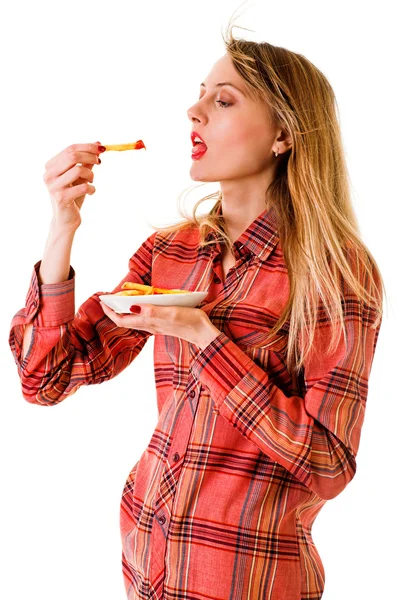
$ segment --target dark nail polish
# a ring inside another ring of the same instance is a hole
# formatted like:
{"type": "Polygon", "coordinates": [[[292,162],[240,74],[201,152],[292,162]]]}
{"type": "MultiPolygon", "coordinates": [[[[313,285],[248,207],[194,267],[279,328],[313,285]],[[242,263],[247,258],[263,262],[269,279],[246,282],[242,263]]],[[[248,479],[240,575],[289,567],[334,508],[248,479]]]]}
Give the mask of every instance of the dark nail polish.
{"type": "Polygon", "coordinates": [[[106,151],[106,148],[103,146],[100,145],[98,146],[99,152],[103,152],[106,151]]]}
{"type": "Polygon", "coordinates": [[[130,307],[130,311],[133,313],[136,313],[137,314],[141,312],[141,307],[139,306],[133,305],[130,307]]]}
{"type": "Polygon", "coordinates": [[[98,159],[99,165],[101,163],[101,159],[99,157],[98,159]]]}

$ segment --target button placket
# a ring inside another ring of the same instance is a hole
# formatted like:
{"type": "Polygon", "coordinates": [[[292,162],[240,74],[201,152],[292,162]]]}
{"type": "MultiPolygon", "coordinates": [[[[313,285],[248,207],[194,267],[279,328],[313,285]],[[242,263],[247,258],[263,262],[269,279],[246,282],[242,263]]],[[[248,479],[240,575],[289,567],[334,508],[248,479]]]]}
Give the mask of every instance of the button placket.
{"type": "Polygon", "coordinates": [[[165,515],[159,515],[158,517],[157,515],[157,520],[161,525],[165,523],[166,519],[165,515]]]}

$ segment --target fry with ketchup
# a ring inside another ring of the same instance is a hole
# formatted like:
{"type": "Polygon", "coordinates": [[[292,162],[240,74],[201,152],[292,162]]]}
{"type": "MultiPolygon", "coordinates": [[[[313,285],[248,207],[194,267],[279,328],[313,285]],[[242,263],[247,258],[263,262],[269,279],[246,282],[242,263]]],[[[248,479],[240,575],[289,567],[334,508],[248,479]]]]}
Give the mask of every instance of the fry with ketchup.
{"type": "Polygon", "coordinates": [[[108,145],[104,145],[105,151],[118,151],[133,150],[142,149],[142,148],[146,149],[146,148],[143,141],[142,140],[138,140],[137,142],[131,143],[108,145]]]}

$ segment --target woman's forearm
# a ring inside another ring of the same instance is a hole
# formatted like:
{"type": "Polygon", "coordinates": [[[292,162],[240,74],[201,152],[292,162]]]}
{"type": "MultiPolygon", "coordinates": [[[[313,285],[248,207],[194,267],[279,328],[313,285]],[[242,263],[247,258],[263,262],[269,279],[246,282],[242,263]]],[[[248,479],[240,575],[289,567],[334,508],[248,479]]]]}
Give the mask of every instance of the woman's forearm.
{"type": "MultiPolygon", "coordinates": [[[[39,284],[49,284],[62,282],[67,280],[70,272],[70,261],[72,246],[75,234],[75,231],[71,231],[59,230],[52,221],[39,271],[39,284]]],[[[29,322],[25,328],[23,343],[23,347],[21,360],[24,359],[31,343],[33,325],[29,322]]]]}
{"type": "Polygon", "coordinates": [[[46,284],[59,283],[68,279],[70,268],[70,260],[73,241],[76,231],[71,231],[59,230],[52,222],[48,236],[44,252],[39,271],[39,284],[46,284]]]}

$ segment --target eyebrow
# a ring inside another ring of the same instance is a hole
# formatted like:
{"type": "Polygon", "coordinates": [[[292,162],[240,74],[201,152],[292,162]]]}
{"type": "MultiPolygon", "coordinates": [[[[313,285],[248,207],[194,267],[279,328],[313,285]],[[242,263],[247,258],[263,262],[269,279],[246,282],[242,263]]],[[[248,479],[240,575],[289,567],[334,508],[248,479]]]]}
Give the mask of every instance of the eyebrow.
{"type": "MultiPolygon", "coordinates": [[[[228,86],[234,87],[235,89],[244,95],[246,95],[245,92],[240,89],[233,84],[229,82],[219,82],[221,83],[217,83],[215,87],[228,86]]],[[[206,87],[204,83],[202,83],[201,82],[200,87],[206,87]]]]}

